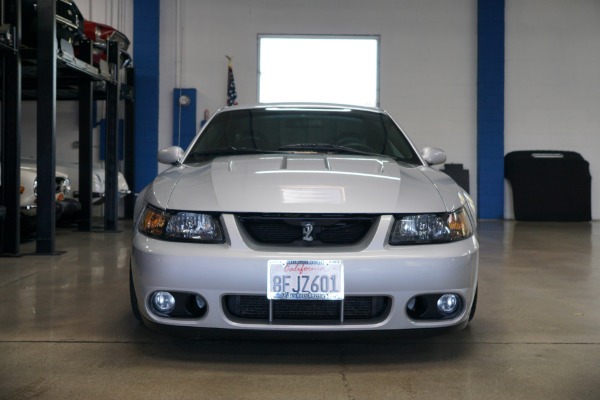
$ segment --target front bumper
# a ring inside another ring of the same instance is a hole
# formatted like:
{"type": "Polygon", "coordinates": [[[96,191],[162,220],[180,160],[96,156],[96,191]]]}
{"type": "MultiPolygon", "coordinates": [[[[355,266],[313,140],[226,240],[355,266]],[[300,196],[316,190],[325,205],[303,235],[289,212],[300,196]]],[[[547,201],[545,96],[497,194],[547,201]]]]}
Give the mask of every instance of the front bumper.
{"type": "Polygon", "coordinates": [[[342,248],[302,248],[286,249],[254,245],[238,229],[233,215],[223,215],[223,221],[227,229],[229,242],[222,244],[197,244],[170,242],[153,239],[136,232],[133,239],[132,256],[132,277],[141,314],[149,323],[179,327],[289,331],[352,331],[444,328],[466,325],[476,289],[478,268],[478,243],[475,237],[455,243],[411,246],[387,246],[388,233],[393,221],[393,216],[382,216],[375,232],[363,244],[342,248]],[[342,260],[344,264],[345,297],[365,296],[382,297],[390,300],[386,311],[380,318],[364,321],[349,320],[327,321],[283,321],[241,320],[232,316],[227,309],[225,300],[233,296],[267,296],[267,269],[268,261],[273,259],[342,260]],[[150,306],[150,296],[157,290],[187,292],[201,295],[206,300],[207,312],[200,318],[174,318],[157,315],[150,306]],[[463,305],[459,313],[452,318],[444,319],[414,320],[406,312],[407,303],[415,296],[434,293],[456,293],[462,298],[463,305]]]}

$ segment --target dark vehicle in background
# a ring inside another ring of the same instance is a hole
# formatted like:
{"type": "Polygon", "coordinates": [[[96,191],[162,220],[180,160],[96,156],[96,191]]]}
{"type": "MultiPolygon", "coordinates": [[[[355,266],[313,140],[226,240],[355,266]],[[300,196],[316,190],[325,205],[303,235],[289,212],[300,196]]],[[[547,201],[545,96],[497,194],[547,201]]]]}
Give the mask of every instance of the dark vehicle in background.
{"type": "MultiPolygon", "coordinates": [[[[86,20],[73,0],[56,0],[56,7],[57,37],[59,44],[59,49],[75,54],[72,56],[79,57],[80,51],[79,47],[83,39],[88,38],[93,44],[93,65],[104,70],[102,63],[107,61],[107,41],[114,41],[118,43],[120,56],[119,67],[123,68],[130,64],[132,58],[127,51],[130,45],[130,41],[124,33],[108,25],[92,21],[86,20]],[[69,49],[60,42],[64,40],[72,46],[73,50],[69,49]]],[[[31,48],[37,48],[37,18],[38,0],[22,0],[22,45],[31,48]]]]}
{"type": "MultiPolygon", "coordinates": [[[[83,39],[84,20],[83,16],[75,3],[71,0],[56,0],[57,39],[63,39],[69,43],[74,44],[83,39]]],[[[37,12],[38,4],[38,0],[22,0],[22,44],[28,47],[37,48],[37,23],[38,16],[37,12]]]]}

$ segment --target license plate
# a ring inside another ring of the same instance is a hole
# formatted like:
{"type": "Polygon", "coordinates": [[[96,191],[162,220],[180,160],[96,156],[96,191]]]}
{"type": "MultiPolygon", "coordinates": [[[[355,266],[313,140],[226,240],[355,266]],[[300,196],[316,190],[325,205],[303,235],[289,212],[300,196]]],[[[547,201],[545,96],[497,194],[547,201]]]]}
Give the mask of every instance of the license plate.
{"type": "Polygon", "coordinates": [[[268,283],[267,298],[273,300],[344,300],[344,285],[343,262],[339,260],[268,260],[268,283]]]}

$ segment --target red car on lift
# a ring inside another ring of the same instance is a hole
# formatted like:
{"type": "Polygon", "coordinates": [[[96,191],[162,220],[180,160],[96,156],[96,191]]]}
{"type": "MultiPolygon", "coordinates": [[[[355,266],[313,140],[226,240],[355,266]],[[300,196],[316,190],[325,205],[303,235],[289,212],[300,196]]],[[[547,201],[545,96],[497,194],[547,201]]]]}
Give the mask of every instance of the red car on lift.
{"type": "Polygon", "coordinates": [[[84,20],[84,34],[93,44],[93,63],[95,66],[99,66],[102,60],[107,62],[107,53],[108,41],[116,41],[118,44],[120,56],[120,67],[123,68],[131,63],[131,57],[127,51],[130,45],[130,42],[126,35],[114,28],[105,24],[84,20]]]}

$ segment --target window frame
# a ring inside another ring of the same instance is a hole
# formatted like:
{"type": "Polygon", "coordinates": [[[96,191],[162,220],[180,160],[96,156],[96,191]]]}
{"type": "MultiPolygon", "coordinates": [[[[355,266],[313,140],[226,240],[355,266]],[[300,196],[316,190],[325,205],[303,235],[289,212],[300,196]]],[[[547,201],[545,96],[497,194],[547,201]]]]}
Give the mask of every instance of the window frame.
{"type": "MultiPolygon", "coordinates": [[[[258,34],[257,41],[257,102],[261,104],[270,103],[268,102],[261,102],[261,79],[262,75],[261,68],[261,39],[297,39],[350,40],[373,40],[376,42],[375,81],[375,89],[374,98],[375,104],[363,104],[342,102],[341,104],[345,104],[366,107],[380,107],[380,76],[381,70],[380,66],[381,50],[381,35],[344,35],[322,34],[258,34]]],[[[332,101],[325,101],[325,103],[335,103],[332,101]]],[[[337,105],[341,102],[335,102],[337,105]]]]}

